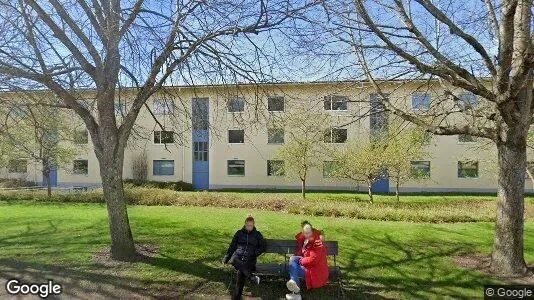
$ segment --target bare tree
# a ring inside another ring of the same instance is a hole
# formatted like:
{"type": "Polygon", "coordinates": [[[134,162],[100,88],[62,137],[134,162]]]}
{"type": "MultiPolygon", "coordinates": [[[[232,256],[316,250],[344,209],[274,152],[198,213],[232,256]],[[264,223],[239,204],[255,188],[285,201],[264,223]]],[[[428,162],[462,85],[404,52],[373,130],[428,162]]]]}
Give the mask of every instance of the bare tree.
{"type": "Polygon", "coordinates": [[[261,1],[186,1],[178,0],[161,3],[140,0],[132,1],[107,0],[103,1],[73,0],[6,0],[0,2],[0,75],[12,85],[27,88],[45,88],[53,92],[61,101],[61,105],[74,111],[83,121],[89,132],[100,167],[100,172],[109,218],[112,258],[120,260],[131,260],[137,258],[125,203],[122,177],[124,150],[140,110],[146,106],[147,99],[172,79],[191,83],[197,75],[220,74],[219,78],[248,78],[254,60],[246,56],[247,49],[256,50],[253,36],[281,24],[295,10],[296,5],[287,0],[261,1]],[[115,114],[115,104],[121,97],[120,88],[127,85],[133,86],[132,97],[125,102],[128,111],[118,124],[115,114]],[[90,89],[94,92],[90,100],[83,89],[90,89]],[[178,79],[173,74],[181,74],[178,79]],[[90,105],[78,100],[86,100],[90,105]],[[241,42],[239,36],[245,37],[241,42]],[[94,103],[95,110],[90,109],[94,103]]]}
{"type": "MultiPolygon", "coordinates": [[[[314,53],[320,52],[336,61],[338,70],[358,65],[363,74],[373,85],[388,111],[437,135],[451,135],[466,134],[491,140],[497,148],[499,169],[498,182],[498,204],[495,235],[491,261],[492,269],[499,274],[510,275],[524,274],[527,270],[523,254],[523,230],[524,192],[527,136],[534,108],[533,97],[534,39],[532,32],[533,22],[533,0],[486,0],[482,1],[420,0],[409,1],[395,0],[388,1],[334,0],[325,2],[321,10],[315,9],[306,16],[309,36],[314,38],[314,53]],[[435,109],[417,113],[407,109],[385,95],[383,80],[400,79],[398,85],[414,84],[413,79],[417,79],[421,86],[438,85],[445,94],[432,100],[435,109]],[[458,91],[469,92],[472,96],[458,98],[458,91]],[[478,105],[472,102],[477,99],[481,100],[478,105]]],[[[351,77],[355,73],[345,72],[351,77]]]]}

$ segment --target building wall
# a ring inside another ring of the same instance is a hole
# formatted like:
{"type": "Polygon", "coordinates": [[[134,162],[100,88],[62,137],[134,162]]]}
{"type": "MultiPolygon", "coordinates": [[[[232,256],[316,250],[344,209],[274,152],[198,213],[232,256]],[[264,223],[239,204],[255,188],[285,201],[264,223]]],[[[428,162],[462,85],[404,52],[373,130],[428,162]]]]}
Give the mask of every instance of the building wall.
{"type": "MultiPolygon", "coordinates": [[[[125,154],[124,178],[132,178],[132,162],[145,150],[147,154],[148,180],[192,182],[192,159],[191,102],[193,98],[210,98],[209,185],[211,189],[232,188],[270,188],[279,189],[298,188],[300,184],[298,179],[285,176],[267,176],[267,160],[276,158],[276,149],[281,146],[267,143],[267,127],[282,122],[284,116],[302,107],[318,114],[326,115],[326,119],[332,126],[347,125],[348,140],[361,140],[369,137],[369,117],[355,118],[370,109],[369,98],[374,91],[373,87],[359,82],[344,83],[281,84],[261,85],[185,87],[167,88],[164,94],[154,95],[147,104],[152,108],[154,101],[165,99],[174,101],[175,108],[171,116],[156,115],[157,123],[147,109],[142,109],[125,154]],[[333,94],[348,96],[349,102],[347,111],[323,111],[323,97],[333,94]],[[160,130],[158,122],[176,133],[175,144],[154,144],[153,130],[160,130]],[[174,160],[174,175],[168,176],[153,175],[153,160],[174,160]],[[285,112],[267,112],[267,95],[285,97],[285,112]],[[246,101],[244,113],[228,113],[226,101],[237,94],[246,101]],[[227,171],[227,160],[245,160],[245,176],[228,176],[227,171]],[[243,144],[228,144],[228,129],[245,129],[245,140],[243,144]]],[[[402,186],[402,190],[415,192],[430,191],[495,191],[496,157],[493,144],[479,139],[474,143],[460,143],[457,136],[434,136],[428,148],[429,156],[425,160],[430,160],[432,176],[428,179],[408,182],[402,186]],[[479,178],[457,178],[457,162],[466,159],[479,161],[479,178]]],[[[90,142],[76,155],[76,159],[88,159],[88,175],[77,175],[72,173],[72,165],[63,166],[58,173],[58,181],[61,186],[100,185],[98,162],[90,142]]],[[[411,110],[411,97],[414,92],[430,93],[432,97],[442,97],[442,91],[435,83],[382,83],[382,89],[398,107],[411,110]]],[[[366,189],[357,183],[344,179],[323,178],[322,169],[318,168],[311,171],[307,181],[308,187],[315,189],[366,189]]],[[[0,171],[0,177],[26,176],[29,180],[41,182],[39,164],[30,164],[27,174],[9,174],[5,169],[0,171]]],[[[134,98],[128,90],[120,96],[128,108],[128,99],[134,98]]],[[[460,116],[453,115],[451,121],[459,120],[460,116]]],[[[390,189],[394,189],[394,182],[390,179],[390,189]]],[[[531,182],[527,181],[527,188],[532,190],[531,182]]],[[[339,144],[332,147],[343,147],[347,144],[339,144]]],[[[91,93],[87,92],[87,99],[91,98],[91,93]]]]}

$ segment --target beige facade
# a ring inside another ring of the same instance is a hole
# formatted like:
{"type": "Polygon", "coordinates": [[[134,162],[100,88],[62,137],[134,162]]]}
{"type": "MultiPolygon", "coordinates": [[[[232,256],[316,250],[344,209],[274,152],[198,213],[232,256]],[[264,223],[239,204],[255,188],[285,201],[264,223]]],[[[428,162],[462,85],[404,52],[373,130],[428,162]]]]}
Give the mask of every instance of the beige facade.
{"type": "MultiPolygon", "coordinates": [[[[316,122],[329,122],[323,126],[347,128],[347,142],[330,144],[333,148],[346,146],[349,141],[368,139],[370,134],[370,119],[368,115],[363,117],[370,108],[370,96],[375,90],[370,84],[361,82],[326,82],[322,83],[294,83],[251,85],[179,87],[167,87],[164,92],[153,96],[148,103],[157,118],[157,123],[147,109],[142,109],[125,155],[124,178],[133,178],[133,162],[139,159],[141,153],[146,152],[146,166],[149,180],[193,182],[194,160],[193,128],[191,119],[193,99],[209,99],[209,142],[207,152],[207,163],[210,175],[205,174],[210,189],[247,188],[291,189],[300,187],[300,180],[286,176],[267,176],[267,160],[276,160],[276,150],[281,144],[268,142],[268,128],[278,127],[290,114],[304,109],[320,117],[316,122]],[[324,98],[334,95],[347,99],[346,108],[341,103],[341,109],[325,109],[324,98]],[[174,131],[174,142],[168,144],[156,143],[162,139],[155,131],[161,131],[159,123],[165,126],[165,131],[174,131]],[[244,161],[244,175],[229,174],[228,161],[244,161]],[[236,97],[244,100],[244,109],[240,112],[229,112],[228,100],[236,97]],[[269,111],[268,98],[283,97],[284,111],[269,111]],[[229,130],[244,130],[244,142],[229,143],[229,130]],[[174,106],[169,105],[162,108],[161,104],[173,102],[174,106]]],[[[401,188],[406,191],[420,192],[461,191],[485,192],[495,190],[496,170],[494,146],[490,142],[479,139],[473,142],[461,141],[458,136],[434,136],[428,147],[428,157],[421,160],[430,162],[430,178],[405,183],[401,188]],[[465,161],[478,162],[478,176],[464,178],[458,177],[458,164],[465,161]]],[[[423,114],[434,108],[434,103],[444,96],[437,83],[422,81],[409,83],[399,82],[382,82],[381,86],[383,90],[398,107],[415,114],[423,114]],[[429,107],[414,107],[414,95],[429,95],[429,107]]],[[[100,182],[98,163],[89,140],[74,159],[87,161],[87,173],[73,171],[74,163],[58,169],[57,180],[59,186],[98,186],[100,182]]],[[[331,190],[335,189],[364,190],[364,185],[344,179],[324,178],[322,167],[311,171],[307,180],[309,188],[331,190]]],[[[26,173],[13,173],[6,169],[0,172],[0,177],[21,177],[31,181],[42,182],[38,164],[29,163],[26,173]]],[[[121,101],[125,103],[127,113],[131,93],[127,90],[121,94],[121,101]]],[[[91,91],[82,93],[90,104],[91,91]]],[[[486,105],[483,101],[478,100],[477,107],[486,105]]],[[[460,116],[450,116],[451,123],[460,116]]],[[[392,191],[394,183],[391,179],[389,184],[392,191]]],[[[532,189],[531,183],[527,180],[527,188],[532,189]]],[[[285,133],[285,143],[290,138],[285,133]]]]}

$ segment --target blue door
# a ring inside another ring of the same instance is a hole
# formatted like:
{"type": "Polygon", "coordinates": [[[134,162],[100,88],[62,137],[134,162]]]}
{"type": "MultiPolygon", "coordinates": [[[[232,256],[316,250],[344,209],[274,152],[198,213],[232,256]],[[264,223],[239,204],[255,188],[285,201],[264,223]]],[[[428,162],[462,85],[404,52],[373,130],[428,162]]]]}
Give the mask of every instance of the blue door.
{"type": "Polygon", "coordinates": [[[205,190],[209,189],[209,132],[208,128],[209,110],[209,103],[207,98],[197,98],[192,100],[192,121],[193,129],[192,134],[193,154],[192,182],[194,190],[205,190]]]}
{"type": "Polygon", "coordinates": [[[371,188],[372,192],[377,193],[389,193],[389,178],[387,169],[384,169],[379,179],[374,182],[371,188]]]}
{"type": "MultiPolygon", "coordinates": [[[[57,172],[57,168],[55,167],[51,167],[49,176],[50,178],[50,185],[54,187],[56,187],[58,183],[57,172]]],[[[48,182],[46,178],[43,178],[42,181],[42,185],[44,186],[48,186],[48,182]]]]}

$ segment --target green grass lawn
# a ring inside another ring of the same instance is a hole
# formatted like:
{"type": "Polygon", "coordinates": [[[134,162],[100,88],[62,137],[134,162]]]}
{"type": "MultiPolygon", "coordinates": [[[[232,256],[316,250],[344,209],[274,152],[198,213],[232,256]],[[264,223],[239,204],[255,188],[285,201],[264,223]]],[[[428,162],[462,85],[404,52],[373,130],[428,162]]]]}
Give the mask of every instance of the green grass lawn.
{"type": "MultiPolygon", "coordinates": [[[[232,235],[249,213],[253,213],[257,220],[257,226],[267,238],[291,238],[298,229],[298,224],[303,217],[288,214],[240,209],[226,209],[201,207],[147,206],[133,206],[129,208],[133,233],[137,243],[154,244],[161,248],[157,257],[147,262],[105,266],[92,262],[92,255],[108,245],[107,217],[104,204],[40,204],[2,203],[0,207],[0,278],[21,277],[35,281],[52,278],[64,284],[65,295],[83,295],[89,298],[110,297],[132,298],[136,297],[226,295],[231,269],[221,265],[220,260],[232,235]]],[[[482,274],[455,266],[450,257],[465,252],[490,253],[494,225],[484,222],[439,224],[377,221],[319,217],[309,217],[310,221],[317,227],[324,229],[328,240],[338,240],[340,244],[340,262],[345,278],[346,298],[470,298],[482,296],[482,285],[496,281],[482,274]]],[[[286,292],[283,280],[267,280],[261,286],[246,289],[248,294],[265,299],[276,299],[286,292]]],[[[527,261],[534,261],[534,221],[525,224],[526,255],[527,261]]],[[[308,299],[333,298],[337,292],[335,286],[303,294],[308,299]]],[[[267,257],[271,260],[279,257],[267,257]]]]}

